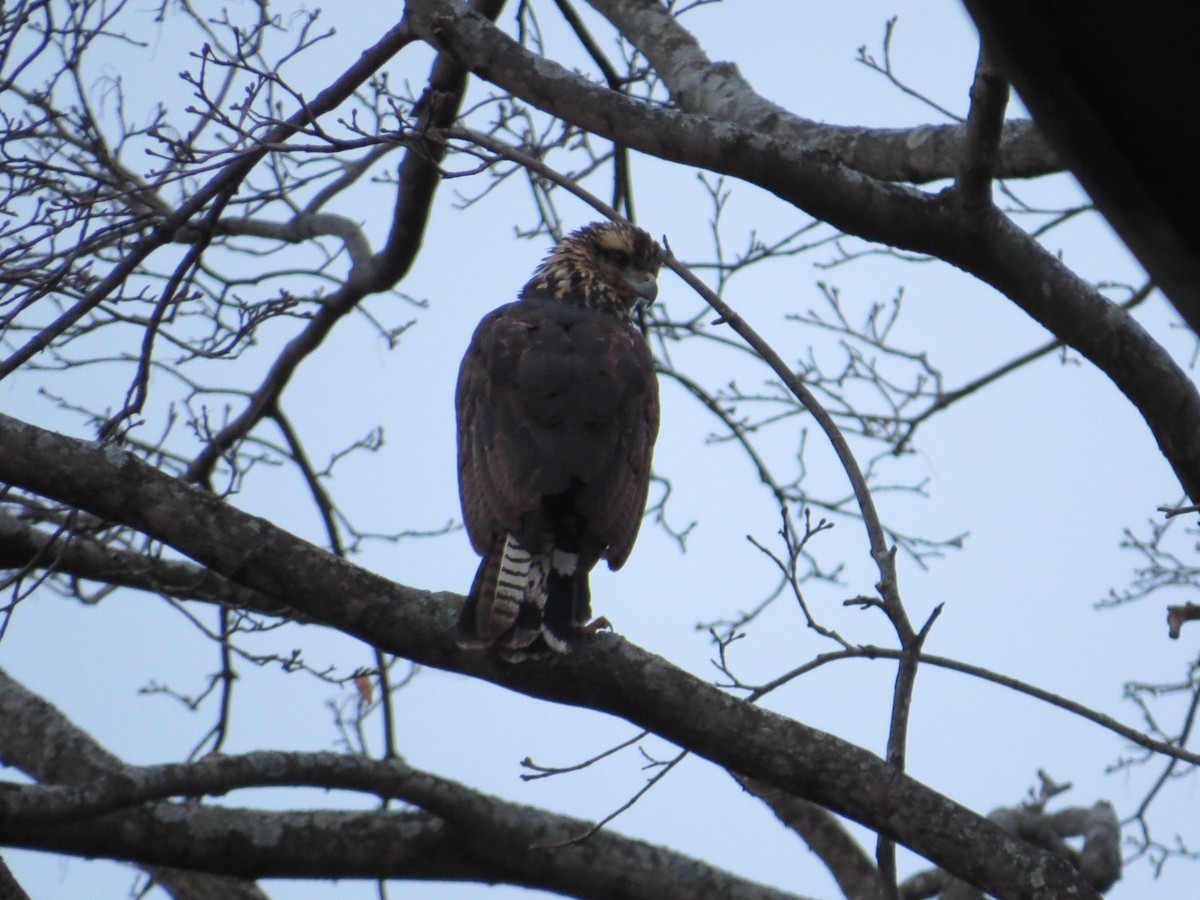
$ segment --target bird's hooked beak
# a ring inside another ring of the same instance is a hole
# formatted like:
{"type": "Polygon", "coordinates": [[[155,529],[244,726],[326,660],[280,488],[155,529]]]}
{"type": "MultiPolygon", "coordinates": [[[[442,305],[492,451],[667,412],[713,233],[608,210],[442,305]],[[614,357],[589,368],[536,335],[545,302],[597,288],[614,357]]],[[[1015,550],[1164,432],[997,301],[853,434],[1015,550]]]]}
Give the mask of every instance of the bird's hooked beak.
{"type": "Polygon", "coordinates": [[[658,291],[657,279],[655,273],[642,270],[631,270],[625,276],[627,283],[639,299],[637,305],[648,305],[656,299],[658,291]]]}

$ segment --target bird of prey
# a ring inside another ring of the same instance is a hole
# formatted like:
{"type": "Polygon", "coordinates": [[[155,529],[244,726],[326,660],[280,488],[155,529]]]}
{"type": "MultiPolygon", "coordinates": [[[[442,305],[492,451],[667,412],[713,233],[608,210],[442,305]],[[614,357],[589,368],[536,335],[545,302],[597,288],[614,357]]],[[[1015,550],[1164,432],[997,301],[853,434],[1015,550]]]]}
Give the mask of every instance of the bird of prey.
{"type": "Polygon", "coordinates": [[[471,545],[482,558],[459,622],[460,645],[500,647],[513,660],[550,650],[564,652],[572,638],[592,631],[588,574],[602,557],[614,571],[625,562],[636,539],[646,502],[653,447],[659,424],[658,387],[649,348],[629,317],[635,305],[655,299],[663,249],[644,231],[623,222],[593,223],[570,234],[555,246],[520,293],[518,300],[493,310],[478,325],[460,368],[456,397],[460,500],[471,545]]]}

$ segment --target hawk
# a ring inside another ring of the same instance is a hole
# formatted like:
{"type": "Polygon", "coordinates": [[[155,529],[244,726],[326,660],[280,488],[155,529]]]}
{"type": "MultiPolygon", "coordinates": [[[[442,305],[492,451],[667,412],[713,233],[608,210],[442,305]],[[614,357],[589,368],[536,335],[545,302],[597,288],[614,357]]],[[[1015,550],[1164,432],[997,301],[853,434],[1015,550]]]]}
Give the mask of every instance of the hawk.
{"type": "Polygon", "coordinates": [[[590,631],[589,571],[603,558],[614,571],[624,564],[636,539],[646,503],[653,447],[659,424],[658,388],[650,349],[628,316],[637,304],[655,299],[663,249],[645,232],[621,221],[586,225],[558,242],[514,301],[483,317],[462,360],[456,392],[459,490],[465,524],[473,548],[482,557],[459,622],[461,645],[502,647],[512,659],[548,649],[563,652],[571,638],[590,631]]]}

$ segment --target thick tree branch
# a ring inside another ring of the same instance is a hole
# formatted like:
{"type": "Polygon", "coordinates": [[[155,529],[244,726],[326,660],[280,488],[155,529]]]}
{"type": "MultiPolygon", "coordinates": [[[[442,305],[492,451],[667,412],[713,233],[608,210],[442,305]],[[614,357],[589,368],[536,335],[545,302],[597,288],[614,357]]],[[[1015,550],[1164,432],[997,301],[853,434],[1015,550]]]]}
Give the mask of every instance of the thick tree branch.
{"type": "Polygon", "coordinates": [[[103,544],[87,536],[76,534],[54,535],[38,529],[0,510],[0,570],[28,569],[32,571],[48,571],[78,579],[88,580],[164,594],[178,599],[214,602],[272,616],[290,616],[293,612],[273,598],[245,588],[191,562],[158,558],[103,544]]]}
{"type": "MultiPolygon", "coordinates": [[[[1043,848],[1072,859],[1089,882],[1099,890],[1106,891],[1121,878],[1122,866],[1120,825],[1112,805],[1102,800],[1091,807],[1073,807],[1050,813],[1044,811],[1044,803],[1037,802],[993,810],[988,817],[1007,831],[1043,848]],[[1082,850],[1077,851],[1067,843],[1067,838],[1083,838],[1082,850]]],[[[984,895],[977,888],[937,871],[921,873],[919,877],[938,889],[923,896],[932,896],[935,892],[941,900],[983,900],[984,895]]]]}
{"type": "Polygon", "coordinates": [[[513,873],[479,862],[462,851],[462,837],[438,818],[423,812],[346,812],[325,810],[273,813],[244,809],[161,803],[78,821],[27,825],[1,832],[7,845],[87,857],[98,857],[208,874],[204,877],[241,880],[271,877],[345,878],[402,878],[520,883],[513,873]]]}
{"type": "MultiPolygon", "coordinates": [[[[711,62],[697,40],[663,4],[652,0],[588,0],[604,17],[649,60],[681,110],[737,125],[811,151],[826,152],[846,166],[883,181],[922,183],[957,176],[955,161],[964,157],[971,142],[968,125],[922,126],[903,129],[878,129],[833,125],[806,119],[758,95],[732,62],[711,62]]],[[[1062,171],[1063,165],[1037,129],[1027,120],[1005,122],[998,131],[994,165],[995,177],[1026,178],[1062,171]]]]}
{"type": "Polygon", "coordinates": [[[576,835],[588,824],[529,809],[534,823],[507,820],[510,830],[495,833],[488,827],[465,832],[426,812],[347,812],[323,810],[277,813],[231,808],[159,803],[128,812],[51,825],[26,824],[4,836],[5,843],[72,854],[134,860],[247,878],[281,877],[443,880],[514,884],[582,898],[628,897],[632,900],[802,900],[795,895],[741,880],[701,863],[648,844],[601,832],[583,845],[569,844],[552,852],[535,848],[576,835]]]}
{"type": "MultiPolygon", "coordinates": [[[[18,846],[173,865],[246,878],[270,876],[450,878],[521,884],[581,897],[738,898],[745,900],[796,900],[795,896],[758,885],[660,847],[605,832],[585,848],[568,841],[589,829],[590,823],[501,800],[413,768],[399,759],[377,760],[343,754],[260,752],[242,756],[211,756],[195,763],[119,768],[119,772],[72,785],[0,785],[0,842],[18,846]],[[282,815],[157,802],[169,798],[224,794],[237,788],[299,786],[369,792],[381,798],[405,800],[425,811],[384,815],[374,824],[376,813],[296,812],[282,815]],[[253,853],[228,853],[229,845],[245,835],[262,845],[253,853]],[[565,842],[564,848],[551,854],[535,848],[565,842]],[[366,845],[347,850],[347,841],[366,841],[366,845]]],[[[27,712],[79,746],[91,741],[58,711],[28,692],[0,669],[0,756],[34,766],[57,751],[44,744],[37,759],[24,739],[27,712]]]]}
{"type": "Polygon", "coordinates": [[[408,8],[413,28],[432,45],[448,51],[471,70],[551,114],[617,142],[661,158],[731,175],[758,185],[849,234],[904,249],[937,256],[997,288],[1032,317],[1099,367],[1140,411],[1189,496],[1200,501],[1200,393],[1182,369],[1127,312],[1111,302],[998,211],[967,214],[953,192],[932,195],[868,177],[837,162],[830,154],[787,143],[736,125],[645,104],[586,81],[554,63],[525,50],[457,0],[410,0],[408,8]]]}
{"type": "Polygon", "coordinates": [[[0,479],[141,530],[242,585],[287,599],[296,609],[392,653],[425,664],[478,677],[536,697],[604,711],[631,721],[724,767],[818,803],[898,841],[964,879],[1002,897],[1052,897],[1072,889],[1080,898],[1097,896],[1064,861],[1010,838],[989,822],[904,775],[875,756],[837,738],[732,697],[614,635],[594,635],[562,656],[539,664],[508,665],[482,651],[458,648],[453,624],[461,598],[400,587],[314,547],[262,519],[242,513],[205,491],[193,488],[114,447],[73,440],[0,415],[0,479]]]}

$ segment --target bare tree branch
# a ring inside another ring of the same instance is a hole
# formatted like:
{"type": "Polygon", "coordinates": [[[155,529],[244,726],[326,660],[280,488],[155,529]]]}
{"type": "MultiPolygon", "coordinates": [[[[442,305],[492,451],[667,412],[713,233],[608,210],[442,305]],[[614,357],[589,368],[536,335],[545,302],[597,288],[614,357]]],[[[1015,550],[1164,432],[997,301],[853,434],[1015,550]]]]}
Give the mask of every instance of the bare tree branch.
{"type": "MultiPolygon", "coordinates": [[[[1154,753],[1200,766],[1200,753],[1193,752],[1178,744],[1155,739],[1108,716],[1062,696],[1023,681],[984,668],[934,654],[922,653],[919,659],[922,663],[966,674],[1024,694],[1090,721],[1154,753]]],[[[821,666],[843,659],[871,659],[877,657],[898,659],[901,654],[898,650],[867,645],[849,648],[820,655],[816,659],[761,686],[744,686],[753,691],[753,696],[761,696],[821,666]]]]}
{"type": "Polygon", "coordinates": [[[193,218],[211,203],[216,203],[208,215],[211,224],[250,172],[268,152],[270,145],[280,142],[340,104],[373,73],[414,38],[403,20],[371,47],[337,80],[268,134],[261,146],[247,151],[233,164],[227,165],[176,210],[157,223],[150,233],[125,250],[119,262],[83,297],[0,365],[0,381],[35,355],[109,296],[145,259],[162,246],[174,240],[193,218]]]}

